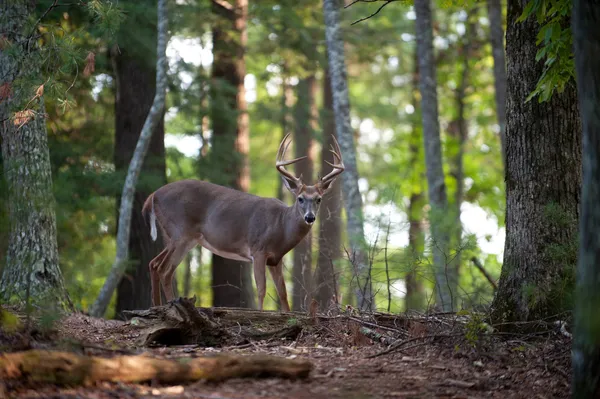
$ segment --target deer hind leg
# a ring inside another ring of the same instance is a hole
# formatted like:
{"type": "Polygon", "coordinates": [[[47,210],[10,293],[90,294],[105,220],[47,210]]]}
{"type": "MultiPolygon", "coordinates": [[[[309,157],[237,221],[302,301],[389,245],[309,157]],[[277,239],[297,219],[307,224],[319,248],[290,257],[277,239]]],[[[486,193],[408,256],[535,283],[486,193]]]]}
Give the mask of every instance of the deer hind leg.
{"type": "Polygon", "coordinates": [[[163,291],[164,292],[166,301],[169,302],[173,300],[175,295],[174,294],[172,282],[174,273],[178,266],[189,251],[197,245],[197,240],[189,238],[179,238],[181,239],[171,241],[169,254],[163,260],[158,268],[158,272],[163,291]]]}
{"type": "Polygon", "coordinates": [[[282,310],[288,312],[290,311],[289,303],[288,303],[286,287],[284,278],[283,273],[283,262],[281,261],[275,266],[270,266],[268,267],[276,288],[281,304],[282,310]]]}
{"type": "Polygon", "coordinates": [[[258,301],[258,306],[259,310],[263,310],[264,299],[266,294],[266,256],[260,254],[256,254],[253,258],[253,266],[255,282],[257,287],[258,301]]]}
{"type": "Polygon", "coordinates": [[[168,256],[171,249],[168,245],[155,258],[150,261],[149,265],[149,269],[151,284],[152,306],[157,306],[161,305],[162,301],[161,293],[160,288],[160,278],[159,269],[161,265],[168,256]]]}

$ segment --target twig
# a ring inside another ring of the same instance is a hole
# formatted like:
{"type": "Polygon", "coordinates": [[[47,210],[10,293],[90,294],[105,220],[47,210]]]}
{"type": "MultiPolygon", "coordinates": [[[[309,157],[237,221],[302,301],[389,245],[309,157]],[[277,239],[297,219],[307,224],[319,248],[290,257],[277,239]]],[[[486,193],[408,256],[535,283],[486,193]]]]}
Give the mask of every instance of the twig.
{"type": "Polygon", "coordinates": [[[460,333],[448,334],[428,335],[419,337],[415,337],[407,340],[402,341],[400,340],[395,343],[391,345],[391,347],[383,351],[377,353],[373,355],[367,356],[367,358],[373,358],[385,355],[399,350],[405,345],[409,343],[421,340],[433,339],[438,338],[450,338],[464,335],[464,333],[460,333]]]}
{"type": "Polygon", "coordinates": [[[471,259],[471,260],[478,270],[485,276],[488,281],[492,286],[494,290],[498,290],[496,289],[498,288],[496,283],[489,274],[484,268],[479,259],[474,256],[471,259]]]}
{"type": "MultiPolygon", "coordinates": [[[[351,23],[351,25],[354,25],[361,22],[369,19],[373,17],[379,13],[383,8],[394,1],[395,0],[387,0],[384,4],[379,7],[375,12],[370,15],[366,17],[361,18],[351,23]]],[[[368,2],[372,2],[374,1],[370,1],[368,2]]]]}

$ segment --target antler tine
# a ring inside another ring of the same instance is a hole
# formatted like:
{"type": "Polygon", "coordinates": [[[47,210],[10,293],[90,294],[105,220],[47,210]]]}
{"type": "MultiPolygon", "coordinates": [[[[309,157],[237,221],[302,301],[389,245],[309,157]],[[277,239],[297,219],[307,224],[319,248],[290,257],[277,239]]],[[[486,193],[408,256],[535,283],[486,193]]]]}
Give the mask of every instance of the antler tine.
{"type": "Polygon", "coordinates": [[[328,182],[333,179],[344,171],[345,167],[342,159],[341,150],[337,141],[335,135],[332,135],[334,141],[335,149],[333,145],[329,151],[334,155],[334,160],[335,164],[325,161],[325,162],[334,169],[330,173],[325,176],[321,178],[321,182],[328,182]]]}
{"type": "Polygon", "coordinates": [[[307,156],[300,157],[289,161],[284,161],[283,159],[288,148],[291,143],[291,140],[286,143],[286,142],[292,132],[286,134],[280,144],[277,156],[276,163],[276,167],[280,174],[289,179],[297,182],[301,181],[301,177],[299,178],[294,175],[286,170],[284,166],[292,164],[307,158],[307,156]]]}

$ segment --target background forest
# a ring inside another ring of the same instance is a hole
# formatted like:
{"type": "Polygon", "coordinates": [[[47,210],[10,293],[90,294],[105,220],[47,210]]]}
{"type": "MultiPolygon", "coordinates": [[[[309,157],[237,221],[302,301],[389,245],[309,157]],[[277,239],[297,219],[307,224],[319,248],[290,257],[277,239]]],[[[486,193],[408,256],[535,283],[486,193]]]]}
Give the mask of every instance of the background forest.
{"type": "MultiPolygon", "coordinates": [[[[505,127],[504,15],[500,2],[456,2],[434,1],[431,22],[433,56],[428,62],[417,50],[418,9],[407,2],[381,3],[347,2],[339,15],[347,68],[352,136],[339,141],[355,146],[357,179],[363,215],[350,213],[364,221],[364,260],[358,259],[348,239],[348,211],[344,208],[341,179],[326,199],[311,235],[285,258],[285,271],[294,310],[306,309],[311,298],[315,298],[323,311],[336,303],[360,307],[356,276],[366,277],[375,298],[371,310],[425,310],[437,303],[433,289],[440,272],[446,275],[451,302],[440,309],[453,310],[490,305],[503,264],[506,202],[502,138],[505,127]],[[424,133],[437,119],[441,146],[441,186],[437,199],[427,195],[428,182],[436,161],[424,154],[432,139],[424,133]],[[422,106],[427,95],[419,86],[422,74],[432,71],[437,81],[437,109],[422,106]],[[449,241],[443,249],[431,234],[430,224],[440,224],[449,241]],[[445,215],[436,222],[433,210],[443,196],[445,215]]],[[[294,156],[311,155],[294,170],[310,182],[328,173],[328,148],[335,125],[323,10],[320,2],[263,1],[235,4],[245,11],[236,15],[226,2],[183,0],[169,3],[168,90],[164,116],[153,133],[134,199],[128,265],[113,297],[106,317],[118,317],[122,310],[150,307],[149,261],[160,252],[161,242],[150,241],[149,226],[139,212],[147,195],[166,183],[188,178],[204,179],[259,195],[293,201],[273,166],[278,146],[285,133],[292,132],[294,156]]],[[[144,1],[96,2],[96,15],[80,5],[40,0],[35,11],[53,64],[45,60],[45,102],[60,264],[66,287],[74,306],[86,311],[97,297],[114,260],[118,211],[122,186],[138,138],[151,105],[156,83],[156,2],[144,1]]],[[[178,295],[196,295],[201,306],[255,306],[250,266],[226,260],[196,247],[176,272],[178,295]]],[[[7,206],[2,206],[0,244],[7,247],[9,230],[7,206]]],[[[269,283],[265,307],[273,309],[279,306],[273,285],[269,283]]],[[[531,93],[540,76],[532,75],[529,84],[531,93]]],[[[0,254],[3,260],[8,248],[1,247],[0,254]]]]}

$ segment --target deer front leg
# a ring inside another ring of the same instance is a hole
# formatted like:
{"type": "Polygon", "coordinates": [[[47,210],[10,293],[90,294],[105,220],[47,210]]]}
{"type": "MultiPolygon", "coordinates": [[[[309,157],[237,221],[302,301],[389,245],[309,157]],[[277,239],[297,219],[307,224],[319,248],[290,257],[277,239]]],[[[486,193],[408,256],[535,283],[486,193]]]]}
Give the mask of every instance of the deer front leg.
{"type": "Polygon", "coordinates": [[[263,306],[264,300],[266,293],[266,256],[262,254],[256,254],[253,258],[253,266],[255,282],[257,287],[258,301],[258,306],[259,310],[263,310],[263,306]]]}
{"type": "Polygon", "coordinates": [[[283,273],[283,264],[282,260],[275,266],[270,266],[269,269],[270,273],[275,284],[278,295],[281,303],[281,307],[283,311],[289,312],[290,310],[289,303],[288,303],[286,287],[284,278],[283,273]]]}

